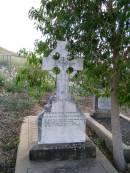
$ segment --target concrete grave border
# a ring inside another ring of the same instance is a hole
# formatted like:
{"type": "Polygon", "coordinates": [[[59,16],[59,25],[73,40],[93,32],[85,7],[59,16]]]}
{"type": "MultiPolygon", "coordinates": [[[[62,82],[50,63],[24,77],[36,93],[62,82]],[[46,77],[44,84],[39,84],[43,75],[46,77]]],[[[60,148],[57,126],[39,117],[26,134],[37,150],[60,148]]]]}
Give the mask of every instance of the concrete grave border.
{"type": "MultiPolygon", "coordinates": [[[[86,118],[86,125],[93,130],[94,130],[94,131],[100,138],[104,140],[107,147],[110,152],[113,152],[112,139],[112,133],[108,130],[102,125],[92,118],[89,113],[84,113],[84,114],[86,118]]],[[[127,145],[123,143],[124,152],[125,158],[128,163],[130,163],[130,146],[127,145]]],[[[122,114],[120,114],[120,118],[121,117],[125,119],[130,122],[130,118],[127,117],[122,114]]]]}
{"type": "Polygon", "coordinates": [[[29,158],[29,149],[31,145],[35,144],[38,138],[38,132],[37,134],[38,129],[37,122],[37,116],[29,116],[24,118],[21,128],[20,138],[20,142],[18,147],[17,158],[16,162],[15,173],[39,173],[43,172],[47,173],[54,172],[60,173],[56,171],[61,169],[59,168],[62,168],[63,172],[66,172],[66,169],[64,169],[66,167],[74,168],[71,172],[75,172],[75,170],[78,166],[79,170],[81,167],[81,170],[77,171],[80,173],[84,171],[82,171],[82,168],[84,165],[86,170],[83,172],[91,173],[118,173],[117,171],[104,155],[102,154],[100,150],[96,148],[97,153],[97,157],[96,158],[86,159],[85,160],[67,161],[42,161],[38,162],[30,161],[29,158]]]}

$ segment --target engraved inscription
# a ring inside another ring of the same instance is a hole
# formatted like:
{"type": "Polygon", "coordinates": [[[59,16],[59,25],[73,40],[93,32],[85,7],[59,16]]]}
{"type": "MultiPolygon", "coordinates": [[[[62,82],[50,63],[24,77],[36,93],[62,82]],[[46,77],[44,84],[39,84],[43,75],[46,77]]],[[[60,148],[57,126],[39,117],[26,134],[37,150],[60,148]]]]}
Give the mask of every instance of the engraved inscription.
{"type": "Polygon", "coordinates": [[[82,123],[83,122],[83,118],[81,115],[80,117],[78,113],[65,113],[63,117],[63,113],[55,114],[49,113],[51,114],[46,115],[44,118],[43,124],[45,127],[60,126],[79,126],[81,122],[82,123]]]}

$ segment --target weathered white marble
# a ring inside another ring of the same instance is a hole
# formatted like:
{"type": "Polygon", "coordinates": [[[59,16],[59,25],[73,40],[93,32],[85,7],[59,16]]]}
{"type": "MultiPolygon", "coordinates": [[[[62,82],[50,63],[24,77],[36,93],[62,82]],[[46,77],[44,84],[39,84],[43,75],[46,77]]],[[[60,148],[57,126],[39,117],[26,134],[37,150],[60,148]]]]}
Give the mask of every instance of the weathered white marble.
{"type": "Polygon", "coordinates": [[[59,102],[55,102],[52,106],[52,109],[50,113],[49,112],[45,113],[44,117],[42,121],[42,132],[43,130],[41,141],[38,143],[67,143],[80,142],[84,142],[86,141],[85,128],[85,120],[82,114],[78,111],[76,106],[74,103],[67,101],[57,101],[59,102]]]}
{"type": "Polygon", "coordinates": [[[74,113],[70,112],[72,113],[67,113],[63,115],[63,113],[47,113],[45,114],[45,118],[43,118],[42,131],[43,129],[41,144],[45,144],[62,143],[71,143],[80,142],[84,142],[86,141],[85,128],[85,123],[82,117],[77,113],[74,113]]]}
{"type": "Polygon", "coordinates": [[[44,117],[42,119],[42,131],[41,138],[39,142],[39,144],[63,143],[85,142],[86,141],[85,128],[85,120],[83,116],[79,111],[77,108],[76,104],[71,100],[71,96],[69,90],[69,82],[70,78],[74,76],[76,74],[78,70],[82,70],[83,68],[83,60],[81,59],[68,60],[68,51],[66,50],[66,46],[67,42],[63,41],[59,41],[58,40],[56,49],[53,50],[47,58],[43,60],[43,69],[48,71],[52,73],[52,69],[57,66],[60,70],[60,72],[56,77],[57,87],[56,96],[56,100],[52,102],[51,108],[51,112],[46,112],[44,113],[44,117]],[[70,75],[66,72],[69,67],[73,67],[73,73],[70,75]],[[60,54],[60,58],[57,60],[54,59],[53,56],[56,52],[60,54]]]}
{"type": "Polygon", "coordinates": [[[82,70],[83,68],[83,60],[78,58],[70,61],[68,59],[68,54],[69,54],[67,50],[66,49],[67,42],[65,41],[57,41],[57,45],[56,49],[53,50],[47,58],[44,58],[43,63],[43,69],[45,70],[52,71],[54,67],[58,67],[60,69],[60,73],[58,74],[56,78],[57,82],[57,93],[56,91],[57,96],[57,100],[63,100],[67,99],[67,101],[70,97],[69,90],[69,78],[76,74],[78,70],[82,70]],[[60,58],[58,60],[54,60],[53,57],[54,54],[58,52],[60,54],[60,58]],[[73,73],[69,76],[66,71],[70,67],[74,68],[73,69],[73,73]]]}

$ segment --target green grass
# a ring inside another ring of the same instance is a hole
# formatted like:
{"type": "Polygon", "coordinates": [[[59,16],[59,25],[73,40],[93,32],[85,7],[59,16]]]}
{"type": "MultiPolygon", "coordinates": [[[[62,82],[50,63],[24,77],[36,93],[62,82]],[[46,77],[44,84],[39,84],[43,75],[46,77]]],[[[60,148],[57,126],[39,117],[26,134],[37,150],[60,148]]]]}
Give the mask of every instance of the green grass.
{"type": "Polygon", "coordinates": [[[105,141],[103,139],[99,138],[97,138],[95,142],[98,147],[101,148],[105,146],[105,141]]]}
{"type": "Polygon", "coordinates": [[[3,145],[3,150],[5,151],[9,151],[15,147],[18,147],[19,142],[19,138],[17,137],[13,137],[15,138],[12,138],[8,141],[9,142],[3,145]]]}

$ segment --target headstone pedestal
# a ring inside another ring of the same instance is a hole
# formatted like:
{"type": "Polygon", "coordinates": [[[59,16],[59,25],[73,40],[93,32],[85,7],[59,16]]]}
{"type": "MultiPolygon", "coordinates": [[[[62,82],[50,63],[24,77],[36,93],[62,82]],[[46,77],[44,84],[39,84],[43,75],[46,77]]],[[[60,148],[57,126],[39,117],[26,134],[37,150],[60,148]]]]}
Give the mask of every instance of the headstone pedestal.
{"type": "Polygon", "coordinates": [[[110,97],[100,97],[94,96],[93,107],[93,115],[99,118],[101,118],[110,117],[111,113],[110,109],[111,111],[111,102],[110,97]]]}

